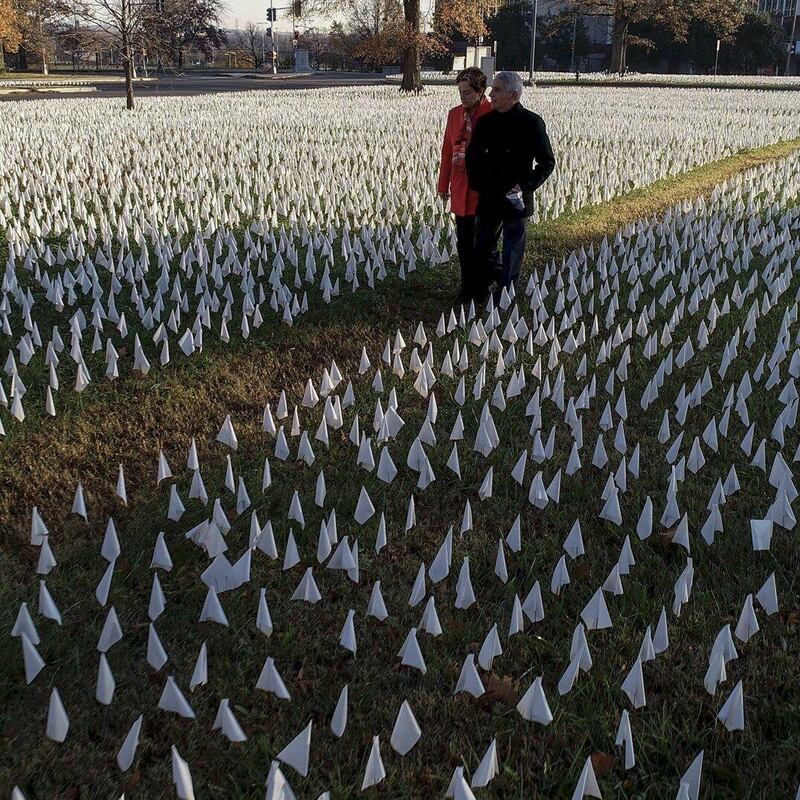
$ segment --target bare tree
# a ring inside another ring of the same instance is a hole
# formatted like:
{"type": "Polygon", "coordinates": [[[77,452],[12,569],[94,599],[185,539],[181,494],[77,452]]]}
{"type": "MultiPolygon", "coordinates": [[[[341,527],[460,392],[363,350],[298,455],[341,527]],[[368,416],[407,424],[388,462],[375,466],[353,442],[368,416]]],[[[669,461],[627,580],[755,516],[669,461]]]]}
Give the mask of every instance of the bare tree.
{"type": "Polygon", "coordinates": [[[75,14],[108,34],[121,54],[126,86],[126,107],[131,111],[134,107],[133,85],[134,71],[134,53],[145,48],[147,41],[147,32],[148,24],[159,12],[159,0],[76,0],[75,14]]]}
{"type": "Polygon", "coordinates": [[[210,59],[214,49],[226,45],[226,37],[219,25],[223,9],[220,0],[161,0],[158,14],[146,21],[148,45],[147,49],[157,60],[159,67],[164,63],[173,64],[179,68],[183,67],[183,58],[184,50],[194,47],[210,59]]]}
{"type": "Polygon", "coordinates": [[[363,39],[379,36],[386,28],[402,22],[403,16],[400,0],[348,0],[347,5],[348,16],[347,20],[349,30],[363,39]]]}
{"type": "Polygon", "coordinates": [[[308,29],[319,24],[327,26],[328,18],[342,11],[342,6],[348,4],[347,0],[343,4],[342,0],[294,0],[292,11],[295,17],[296,22],[301,22],[308,29]]]}
{"type": "Polygon", "coordinates": [[[56,34],[59,41],[60,50],[71,58],[73,72],[77,70],[79,64],[86,54],[96,55],[103,44],[97,30],[84,25],[80,25],[76,18],[69,22],[64,24],[56,34]]]}
{"type": "Polygon", "coordinates": [[[264,34],[254,22],[250,21],[245,24],[244,28],[234,30],[230,37],[230,42],[234,48],[242,53],[247,60],[251,62],[252,67],[256,69],[263,65],[264,61],[264,34]]]}

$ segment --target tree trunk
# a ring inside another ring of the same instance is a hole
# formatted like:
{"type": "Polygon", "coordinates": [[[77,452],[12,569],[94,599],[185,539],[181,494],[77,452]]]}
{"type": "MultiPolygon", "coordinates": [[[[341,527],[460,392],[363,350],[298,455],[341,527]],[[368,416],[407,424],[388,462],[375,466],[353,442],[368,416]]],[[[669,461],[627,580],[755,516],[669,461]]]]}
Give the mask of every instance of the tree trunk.
{"type": "Polygon", "coordinates": [[[24,45],[20,45],[18,52],[18,71],[28,71],[28,55],[26,47],[24,45]]]}
{"type": "Polygon", "coordinates": [[[629,19],[622,17],[615,17],[612,44],[611,58],[609,71],[623,75],[625,70],[625,61],[627,41],[627,35],[629,24],[629,19]]]}
{"type": "Polygon", "coordinates": [[[4,55],[4,50],[2,41],[0,41],[0,73],[4,73],[6,69],[4,55]]]}
{"type": "Polygon", "coordinates": [[[120,25],[122,37],[122,53],[126,90],[126,106],[128,110],[134,110],[133,83],[133,71],[134,69],[132,49],[130,39],[128,12],[130,0],[122,0],[121,9],[120,25]]]}
{"type": "Polygon", "coordinates": [[[400,91],[418,93],[422,91],[422,85],[420,71],[420,0],[403,0],[406,38],[402,59],[402,66],[403,70],[400,91]]]}
{"type": "Polygon", "coordinates": [[[126,91],[126,106],[128,110],[134,110],[133,81],[133,60],[129,48],[126,48],[126,53],[124,57],[124,64],[126,91]]]}

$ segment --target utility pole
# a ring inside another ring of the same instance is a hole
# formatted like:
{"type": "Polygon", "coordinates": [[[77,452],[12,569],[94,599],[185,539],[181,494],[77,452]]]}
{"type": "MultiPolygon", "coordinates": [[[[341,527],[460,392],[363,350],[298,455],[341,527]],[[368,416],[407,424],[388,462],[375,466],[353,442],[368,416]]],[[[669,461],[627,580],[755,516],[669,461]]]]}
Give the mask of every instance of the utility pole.
{"type": "Polygon", "coordinates": [[[270,11],[269,15],[270,25],[269,27],[271,44],[271,65],[273,74],[277,74],[277,57],[275,45],[274,28],[274,23],[276,15],[274,5],[274,0],[270,0],[270,11]]]}
{"type": "Polygon", "coordinates": [[[720,39],[716,39],[716,51],[714,71],[714,77],[717,77],[720,46],[720,39]]]}
{"type": "Polygon", "coordinates": [[[791,31],[787,48],[787,56],[785,72],[786,77],[790,74],[791,62],[794,46],[794,40],[796,29],[796,25],[798,14],[800,14],[800,0],[796,0],[794,12],[792,16],[792,22],[791,31]]]}
{"type": "Polygon", "coordinates": [[[576,72],[576,42],[577,32],[578,10],[577,4],[575,8],[573,29],[571,47],[571,61],[570,72],[576,72]]]}
{"type": "Polygon", "coordinates": [[[532,14],[531,35],[530,58],[529,83],[530,86],[535,86],[534,79],[534,74],[535,70],[534,66],[535,58],[536,36],[537,26],[538,4],[538,0],[532,0],[532,14]]]}

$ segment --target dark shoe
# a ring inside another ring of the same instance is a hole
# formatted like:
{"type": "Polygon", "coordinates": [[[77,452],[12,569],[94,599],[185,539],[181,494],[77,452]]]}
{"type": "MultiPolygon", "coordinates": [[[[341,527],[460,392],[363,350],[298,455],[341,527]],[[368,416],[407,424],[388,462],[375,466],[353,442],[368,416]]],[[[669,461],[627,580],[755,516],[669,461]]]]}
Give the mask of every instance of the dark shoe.
{"type": "Polygon", "coordinates": [[[453,306],[463,305],[468,306],[471,300],[471,296],[462,289],[461,289],[455,297],[453,301],[453,306]]]}

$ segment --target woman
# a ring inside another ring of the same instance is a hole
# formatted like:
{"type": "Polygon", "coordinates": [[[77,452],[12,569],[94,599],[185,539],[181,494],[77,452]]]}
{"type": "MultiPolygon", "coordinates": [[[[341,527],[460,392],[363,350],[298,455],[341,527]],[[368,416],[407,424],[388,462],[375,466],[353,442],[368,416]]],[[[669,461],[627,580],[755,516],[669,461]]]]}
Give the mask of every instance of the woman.
{"type": "Polygon", "coordinates": [[[468,185],[465,164],[465,153],[471,139],[474,127],[480,117],[491,110],[491,104],[485,96],[487,80],[483,72],[474,66],[458,72],[456,83],[462,103],[449,111],[444,137],[438,183],[438,194],[445,203],[450,198],[452,210],[456,217],[457,249],[461,274],[461,286],[455,302],[464,303],[476,298],[478,283],[476,279],[474,258],[475,218],[478,196],[468,185]]]}

